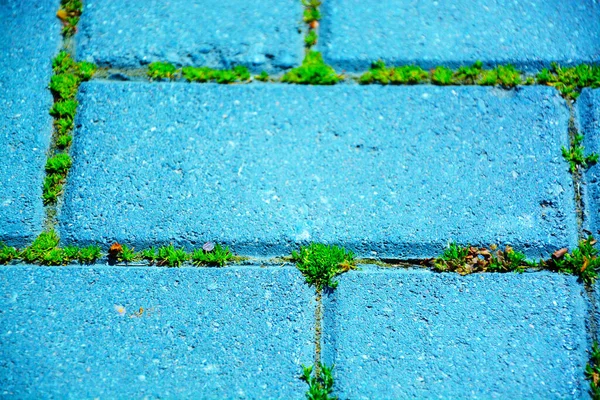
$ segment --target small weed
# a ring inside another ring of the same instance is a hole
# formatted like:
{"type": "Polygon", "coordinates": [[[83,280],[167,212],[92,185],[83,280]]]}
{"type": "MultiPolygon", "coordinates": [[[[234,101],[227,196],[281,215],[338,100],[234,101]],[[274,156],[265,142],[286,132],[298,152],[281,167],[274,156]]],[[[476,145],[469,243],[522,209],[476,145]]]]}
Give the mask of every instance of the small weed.
{"type": "Polygon", "coordinates": [[[192,262],[196,265],[215,265],[224,266],[233,256],[228,247],[223,247],[219,244],[216,244],[213,249],[209,251],[202,249],[197,249],[191,253],[191,258],[192,262]]]}
{"type": "Polygon", "coordinates": [[[161,247],[158,250],[158,265],[165,265],[169,267],[180,267],[182,263],[187,260],[187,254],[184,249],[177,249],[172,245],[161,247]]]}
{"type": "Polygon", "coordinates": [[[59,135],[65,135],[69,133],[73,127],[73,119],[68,117],[64,117],[66,118],[57,118],[55,121],[55,127],[59,135]]]}
{"type": "Polygon", "coordinates": [[[79,78],[75,75],[71,73],[64,73],[62,74],[54,75],[51,77],[50,88],[54,94],[56,94],[59,98],[64,100],[73,98],[77,92],[78,87],[79,83],[79,78]]]}
{"type": "Polygon", "coordinates": [[[230,70],[218,70],[205,67],[184,67],[182,70],[182,74],[184,78],[191,82],[202,82],[215,81],[221,84],[226,84],[241,81],[245,81],[249,80],[251,76],[247,68],[243,66],[237,66],[230,70]]]}
{"type": "Polygon", "coordinates": [[[81,81],[86,81],[92,78],[97,69],[96,65],[92,63],[84,61],[77,63],[77,65],[78,75],[81,81]]]}
{"type": "Polygon", "coordinates": [[[431,78],[433,83],[437,85],[449,85],[453,84],[453,71],[447,67],[439,66],[432,71],[431,78]]]}
{"type": "Polygon", "coordinates": [[[305,56],[301,66],[293,69],[285,73],[282,79],[282,82],[297,84],[326,85],[332,85],[338,82],[341,78],[335,71],[333,68],[324,63],[321,53],[314,51],[309,51],[305,56]]]}
{"type": "Polygon", "coordinates": [[[309,400],[336,400],[337,397],[332,396],[334,380],[333,379],[332,371],[334,367],[328,367],[319,363],[320,369],[313,375],[313,366],[302,366],[303,371],[300,379],[310,385],[305,397],[309,400]]]}
{"type": "Polygon", "coordinates": [[[325,287],[329,287],[333,288],[337,287],[338,282],[332,280],[335,276],[355,268],[354,263],[354,254],[350,251],[334,245],[330,246],[318,243],[313,243],[308,246],[302,246],[299,252],[293,251],[292,257],[296,263],[297,267],[304,276],[308,285],[313,285],[319,290],[325,287]]]}
{"type": "Polygon", "coordinates": [[[500,85],[508,88],[513,87],[518,85],[522,83],[521,75],[520,71],[516,70],[515,67],[509,64],[505,66],[498,66],[491,70],[481,70],[481,77],[478,82],[481,85],[500,85]]]}
{"type": "Polygon", "coordinates": [[[41,263],[45,265],[62,265],[68,263],[69,260],[66,257],[63,249],[58,248],[54,248],[43,254],[42,258],[41,263]]]}
{"type": "Polygon", "coordinates": [[[61,7],[57,13],[57,16],[61,21],[63,25],[62,33],[64,37],[69,37],[76,33],[77,29],[76,27],[79,21],[80,17],[82,13],[83,7],[81,0],[61,0],[61,7]]]}
{"type": "Polygon", "coordinates": [[[95,245],[89,245],[91,246],[84,247],[80,249],[77,257],[80,263],[85,264],[90,264],[94,262],[101,257],[102,253],[100,247],[95,245]]]}
{"type": "Polygon", "coordinates": [[[600,400],[600,385],[599,387],[600,379],[600,348],[598,347],[598,343],[594,341],[590,358],[590,362],[586,365],[585,374],[586,378],[590,381],[590,393],[593,400],[600,400]]]}
{"type": "Polygon", "coordinates": [[[172,64],[167,62],[154,62],[149,64],[147,74],[152,79],[173,79],[177,71],[176,67],[172,64]]]}
{"type": "Polygon", "coordinates": [[[73,260],[78,259],[80,254],[80,250],[78,247],[74,246],[67,246],[62,249],[64,258],[70,261],[73,260]]]}
{"type": "Polygon", "coordinates": [[[6,245],[2,242],[0,242],[0,264],[6,264],[12,260],[18,257],[18,252],[15,247],[10,247],[6,245]]]}
{"type": "Polygon", "coordinates": [[[454,272],[464,275],[476,272],[523,272],[526,267],[533,266],[531,262],[527,261],[525,254],[513,250],[510,246],[506,246],[505,251],[497,250],[497,246],[491,246],[490,249],[473,247],[474,246],[461,246],[454,242],[449,244],[440,257],[432,260],[431,263],[435,269],[441,272],[454,272]]]}
{"type": "Polygon", "coordinates": [[[547,261],[545,265],[548,269],[563,273],[576,275],[580,277],[582,281],[591,284],[596,280],[600,266],[600,260],[598,257],[598,251],[595,247],[596,241],[591,235],[588,238],[580,241],[577,248],[573,250],[570,255],[566,250],[554,254],[551,260],[547,261]]]}
{"type": "Polygon", "coordinates": [[[143,250],[140,253],[140,258],[147,261],[151,263],[155,263],[159,257],[159,255],[157,251],[154,247],[151,247],[151,248],[143,250]]]}
{"type": "Polygon", "coordinates": [[[120,262],[131,262],[135,260],[136,260],[137,256],[133,248],[128,247],[127,245],[123,244],[122,246],[121,244],[121,249],[118,253],[116,257],[120,262]]]}
{"type": "Polygon", "coordinates": [[[63,74],[68,72],[76,68],[76,64],[74,60],[70,56],[69,52],[63,50],[58,53],[58,55],[53,59],[52,64],[53,70],[55,74],[63,74]]]}
{"type": "Polygon", "coordinates": [[[43,232],[35,239],[31,245],[27,247],[21,252],[20,257],[22,258],[27,262],[42,262],[46,259],[46,254],[52,250],[58,247],[59,241],[58,235],[52,230],[47,232],[43,232]]]}
{"type": "Polygon", "coordinates": [[[269,76],[267,72],[266,71],[262,71],[260,74],[255,76],[255,79],[259,81],[266,82],[269,80],[269,76]]]}
{"type": "Polygon", "coordinates": [[[305,37],[305,46],[309,48],[313,46],[317,43],[318,37],[315,31],[313,30],[311,30],[305,37]]]}
{"type": "Polygon", "coordinates": [[[71,136],[67,134],[61,134],[57,139],[56,144],[58,148],[63,149],[67,148],[71,143],[72,141],[72,136],[71,136]]]}
{"type": "Polygon", "coordinates": [[[569,162],[570,170],[572,173],[576,172],[579,166],[584,170],[597,163],[599,158],[599,153],[593,153],[585,156],[584,152],[585,150],[582,144],[584,136],[577,134],[574,139],[570,150],[563,146],[562,149],[562,154],[565,160],[569,162]]]}

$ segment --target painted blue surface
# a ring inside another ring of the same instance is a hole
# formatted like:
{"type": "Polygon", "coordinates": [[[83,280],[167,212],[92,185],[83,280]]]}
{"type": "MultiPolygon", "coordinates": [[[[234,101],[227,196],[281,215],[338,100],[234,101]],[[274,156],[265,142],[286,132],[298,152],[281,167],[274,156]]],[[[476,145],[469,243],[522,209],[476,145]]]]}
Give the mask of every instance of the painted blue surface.
{"type": "Polygon", "coordinates": [[[490,0],[483,0],[476,3],[470,0],[440,1],[429,0],[415,1],[397,0],[375,1],[349,0],[329,0],[322,3],[323,18],[321,22],[320,45],[326,61],[339,68],[350,70],[366,70],[371,62],[381,59],[391,64],[417,64],[429,69],[437,64],[456,67],[480,60],[487,65],[511,63],[521,68],[532,70],[547,66],[553,61],[565,64],[600,61],[600,4],[594,0],[531,0],[526,2],[490,0]]]}
{"type": "Polygon", "coordinates": [[[0,267],[0,396],[20,398],[220,398],[269,398],[302,399],[307,387],[298,378],[302,363],[310,364],[314,357],[314,290],[307,287],[296,269],[288,267],[261,268],[257,267],[197,268],[71,267],[21,267],[0,267]],[[115,306],[125,307],[124,315],[119,314],[115,306]],[[145,312],[139,315],[140,306],[145,312]]]}
{"type": "Polygon", "coordinates": [[[585,324],[587,310],[583,285],[572,276],[548,273],[506,274],[479,274],[463,277],[456,274],[440,274],[427,271],[384,270],[368,268],[362,271],[351,271],[341,277],[339,287],[325,298],[323,327],[324,339],[322,358],[328,364],[334,364],[335,392],[341,399],[444,398],[536,398],[587,398],[588,384],[584,377],[588,345],[585,324]]]}
{"type": "MultiPolygon", "coordinates": [[[[584,135],[584,146],[586,155],[591,154],[593,152],[600,153],[600,89],[584,89],[577,101],[577,110],[580,133],[584,135]]],[[[594,236],[600,236],[600,165],[597,164],[590,167],[584,174],[584,200],[585,204],[584,209],[584,225],[594,236]]]]}
{"type": "Polygon", "coordinates": [[[51,93],[47,88],[52,73],[51,60],[60,46],[60,26],[55,15],[59,5],[59,1],[51,0],[28,2],[11,0],[0,2],[0,74],[0,147],[2,155],[0,167],[0,240],[12,245],[21,246],[27,244],[41,231],[44,214],[42,199],[42,186],[46,156],[52,132],[52,119],[48,113],[53,101],[51,93]]]}
{"type": "Polygon", "coordinates": [[[67,181],[64,206],[59,217],[59,230],[64,243],[99,243],[108,246],[115,240],[140,247],[168,243],[197,247],[208,240],[229,244],[240,255],[281,255],[308,241],[340,243],[364,256],[422,257],[437,256],[450,240],[475,244],[510,244],[536,258],[557,248],[576,246],[576,228],[571,177],[559,149],[567,143],[568,110],[554,88],[526,87],[514,92],[482,87],[394,87],[366,86],[310,87],[275,85],[213,85],[92,82],[82,84],[75,139],[72,149],[74,163],[67,181]]]}
{"type": "Polygon", "coordinates": [[[137,67],[155,61],[167,61],[180,65],[204,65],[216,68],[223,68],[241,64],[249,67],[258,72],[264,69],[270,72],[299,65],[303,55],[303,37],[299,29],[302,25],[302,8],[300,0],[271,0],[258,2],[241,0],[207,1],[195,0],[174,0],[167,2],[156,0],[86,0],[84,4],[84,11],[77,40],[77,56],[103,66],[124,67],[137,67]]]}

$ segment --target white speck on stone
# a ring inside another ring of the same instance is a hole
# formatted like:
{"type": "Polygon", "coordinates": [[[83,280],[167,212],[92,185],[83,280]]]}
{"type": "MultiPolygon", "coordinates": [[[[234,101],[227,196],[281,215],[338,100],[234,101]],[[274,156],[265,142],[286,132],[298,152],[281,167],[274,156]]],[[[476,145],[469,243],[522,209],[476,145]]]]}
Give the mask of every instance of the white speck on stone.
{"type": "Polygon", "coordinates": [[[424,99],[427,99],[431,96],[427,93],[424,93],[420,96],[424,99]]]}
{"type": "Polygon", "coordinates": [[[126,308],[124,306],[120,305],[114,305],[114,309],[118,314],[120,316],[124,316],[126,312],[126,308]]]}
{"type": "Polygon", "coordinates": [[[309,240],[311,236],[309,232],[306,230],[304,230],[304,231],[297,235],[296,236],[296,241],[307,241],[309,240]]]}
{"type": "Polygon", "coordinates": [[[145,375],[138,375],[138,377],[137,377],[139,381],[144,382],[146,381],[146,379],[145,375]]]}

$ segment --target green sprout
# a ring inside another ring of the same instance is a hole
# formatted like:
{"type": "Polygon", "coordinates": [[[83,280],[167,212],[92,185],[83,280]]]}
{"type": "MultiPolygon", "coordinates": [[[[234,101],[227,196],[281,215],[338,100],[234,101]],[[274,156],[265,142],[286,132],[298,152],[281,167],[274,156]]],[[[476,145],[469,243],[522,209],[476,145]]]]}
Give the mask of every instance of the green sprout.
{"type": "Polygon", "coordinates": [[[309,388],[306,394],[307,400],[336,400],[338,397],[331,396],[334,382],[332,373],[334,366],[328,367],[320,363],[318,371],[313,374],[313,366],[306,366],[302,365],[303,370],[300,379],[308,384],[309,388]]]}
{"type": "Polygon", "coordinates": [[[321,53],[314,51],[309,51],[305,56],[301,66],[293,69],[285,73],[282,79],[282,82],[297,84],[326,85],[332,85],[336,83],[340,80],[340,77],[333,68],[324,63],[321,53]]]}
{"type": "Polygon", "coordinates": [[[140,258],[144,260],[151,262],[149,263],[154,263],[159,259],[159,255],[157,251],[154,247],[151,247],[151,248],[143,250],[140,253],[140,258]]]}
{"type": "Polygon", "coordinates": [[[159,265],[165,265],[169,267],[180,267],[187,259],[187,255],[185,250],[176,248],[172,245],[161,247],[158,250],[158,255],[157,259],[159,265]]]}
{"type": "Polygon", "coordinates": [[[219,244],[215,244],[213,249],[209,251],[202,249],[197,249],[192,252],[191,257],[192,262],[196,265],[215,265],[224,266],[229,260],[233,258],[232,254],[228,247],[223,247],[219,244]]]}
{"type": "Polygon", "coordinates": [[[128,247],[127,245],[123,244],[122,247],[121,251],[118,253],[117,257],[118,261],[127,263],[136,260],[137,256],[133,248],[128,247]]]}
{"type": "Polygon", "coordinates": [[[293,251],[292,256],[299,270],[304,276],[308,284],[316,287],[318,291],[325,287],[336,288],[339,282],[332,280],[335,276],[343,273],[355,268],[353,252],[345,250],[346,249],[333,245],[329,246],[324,244],[316,243],[309,244],[311,245],[301,247],[299,252],[293,251]]]}
{"type": "Polygon", "coordinates": [[[562,149],[562,154],[565,160],[569,162],[569,168],[572,173],[576,172],[580,165],[584,170],[597,163],[599,158],[599,153],[592,153],[586,156],[584,155],[585,150],[582,144],[584,136],[577,134],[575,136],[570,149],[563,146],[562,149]]]}

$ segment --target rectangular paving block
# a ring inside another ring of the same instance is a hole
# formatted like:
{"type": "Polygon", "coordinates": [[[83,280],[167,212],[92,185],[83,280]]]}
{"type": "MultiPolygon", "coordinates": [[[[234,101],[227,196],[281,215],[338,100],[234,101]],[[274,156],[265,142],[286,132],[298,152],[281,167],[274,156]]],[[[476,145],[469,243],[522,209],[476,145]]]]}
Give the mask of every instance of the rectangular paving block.
{"type": "Polygon", "coordinates": [[[456,274],[442,274],[420,270],[386,270],[366,268],[342,275],[338,288],[324,298],[324,309],[322,358],[325,363],[334,364],[335,394],[343,399],[442,398],[503,398],[586,398],[588,383],[583,376],[588,359],[586,325],[587,308],[583,285],[577,282],[576,277],[549,273],[503,274],[478,274],[462,277],[456,274]]]}
{"type": "Polygon", "coordinates": [[[0,241],[17,246],[28,244],[42,229],[44,213],[42,201],[42,187],[46,157],[52,131],[52,119],[49,114],[53,99],[48,87],[52,70],[52,58],[58,51],[61,42],[60,27],[56,15],[59,5],[58,0],[44,0],[33,3],[14,0],[0,2],[1,37],[0,44],[0,146],[2,157],[0,168],[0,241]]]}
{"type": "Polygon", "coordinates": [[[261,268],[256,266],[218,268],[94,267],[44,267],[14,266],[0,269],[0,397],[29,398],[278,398],[301,399],[307,385],[298,379],[302,364],[311,364],[314,358],[314,290],[308,287],[297,270],[290,267],[261,268]]]}
{"type": "Polygon", "coordinates": [[[264,70],[271,72],[299,65],[303,58],[302,7],[300,0],[272,0],[257,2],[241,0],[208,1],[194,0],[174,0],[167,2],[155,0],[86,0],[77,36],[77,57],[94,62],[102,66],[123,67],[139,67],[154,61],[166,61],[180,65],[203,65],[215,68],[228,68],[234,65],[244,65],[258,72],[264,70]]]}
{"type": "Polygon", "coordinates": [[[189,247],[211,240],[228,244],[239,254],[266,256],[287,254],[299,244],[314,241],[340,243],[362,255],[393,257],[429,257],[438,255],[450,240],[474,244],[511,244],[536,258],[558,248],[577,245],[572,180],[560,149],[567,144],[568,110],[554,88],[529,86],[516,91],[479,87],[442,88],[433,86],[404,87],[356,86],[321,87],[274,85],[198,85],[181,83],[89,82],[81,86],[72,156],[75,161],[68,178],[64,204],[58,218],[63,243],[110,245],[115,240],[140,247],[172,243],[189,247]]]}
{"type": "Polygon", "coordinates": [[[512,1],[482,0],[474,4],[472,0],[440,1],[427,0],[421,1],[391,0],[385,1],[329,0],[323,2],[320,45],[326,61],[336,67],[354,71],[367,69],[372,62],[381,58],[389,64],[417,64],[425,68],[443,65],[454,67],[469,65],[478,60],[490,65],[511,63],[522,69],[535,70],[549,66],[552,61],[562,64],[571,64],[600,61],[600,3],[594,0],[565,1],[561,0],[532,0],[525,2],[512,1]]]}
{"type": "MultiPolygon", "coordinates": [[[[577,101],[577,110],[580,133],[584,135],[584,146],[586,155],[593,153],[593,152],[600,153],[600,89],[584,89],[577,101]]],[[[584,203],[585,201],[584,209],[585,227],[596,236],[600,236],[600,165],[597,164],[590,167],[584,174],[584,203]]]]}

